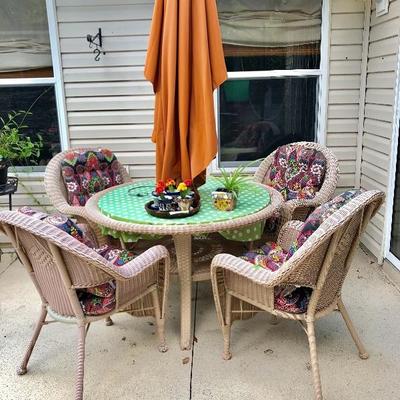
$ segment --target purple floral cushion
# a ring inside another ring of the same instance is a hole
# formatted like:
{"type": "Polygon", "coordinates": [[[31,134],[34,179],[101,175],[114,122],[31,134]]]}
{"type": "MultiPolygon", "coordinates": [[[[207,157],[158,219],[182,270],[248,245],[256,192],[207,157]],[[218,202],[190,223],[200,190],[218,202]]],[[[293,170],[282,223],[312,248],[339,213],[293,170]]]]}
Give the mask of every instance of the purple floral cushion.
{"type": "Polygon", "coordinates": [[[294,199],[312,199],[320,189],[324,179],[326,168],[326,160],[322,152],[315,149],[306,148],[300,145],[285,145],[278,148],[275,154],[274,159],[268,172],[267,184],[271,186],[280,192],[286,201],[294,199]]]}
{"type": "Polygon", "coordinates": [[[285,262],[287,256],[287,252],[280,246],[273,242],[267,242],[265,245],[258,249],[245,253],[241,258],[257,266],[274,271],[278,270],[281,265],[285,262]]]}
{"type": "MultiPolygon", "coordinates": [[[[293,313],[304,313],[307,309],[311,292],[311,288],[290,286],[277,286],[274,291],[274,308],[281,311],[293,313]]],[[[264,268],[273,271],[278,270],[286,260],[289,254],[280,246],[273,242],[269,242],[261,248],[257,250],[246,253],[242,258],[247,261],[255,265],[256,268],[264,268]]]]}
{"type": "Polygon", "coordinates": [[[43,221],[48,223],[67,233],[82,243],[83,243],[89,247],[94,248],[96,244],[90,239],[88,235],[85,235],[84,231],[75,223],[69,218],[64,215],[60,214],[54,214],[46,217],[43,221]]]}
{"type": "Polygon", "coordinates": [[[86,151],[82,152],[74,151],[67,152],[61,164],[62,175],[67,191],[69,204],[75,206],[84,206],[89,198],[94,194],[107,188],[121,184],[123,178],[119,171],[120,164],[113,153],[109,150],[105,149],[100,149],[97,151],[86,151]]]}
{"type": "Polygon", "coordinates": [[[335,212],[351,200],[359,195],[364,190],[349,190],[337,196],[330,201],[323,204],[315,209],[308,217],[304,223],[301,230],[296,239],[290,247],[288,253],[287,259],[289,259],[305,242],[319,227],[323,222],[335,212]]]}
{"type": "MultiPolygon", "coordinates": [[[[296,239],[286,252],[282,247],[273,242],[268,243],[259,249],[245,254],[242,258],[247,261],[252,263],[258,268],[265,268],[274,271],[278,270],[284,262],[291,258],[294,254],[319,227],[323,222],[335,212],[351,200],[360,194],[363,190],[349,190],[337,196],[332,200],[316,208],[305,221],[296,239]]],[[[275,288],[274,299],[274,307],[279,310],[294,313],[302,313],[306,312],[312,290],[306,287],[284,286],[275,288]]]]}
{"type": "Polygon", "coordinates": [[[79,241],[83,243],[92,248],[96,247],[95,246],[94,242],[86,235],[79,225],[74,222],[66,216],[58,213],[50,215],[46,213],[32,208],[28,206],[25,206],[18,209],[18,212],[29,216],[35,219],[41,220],[54,226],[62,230],[72,236],[79,241]]]}

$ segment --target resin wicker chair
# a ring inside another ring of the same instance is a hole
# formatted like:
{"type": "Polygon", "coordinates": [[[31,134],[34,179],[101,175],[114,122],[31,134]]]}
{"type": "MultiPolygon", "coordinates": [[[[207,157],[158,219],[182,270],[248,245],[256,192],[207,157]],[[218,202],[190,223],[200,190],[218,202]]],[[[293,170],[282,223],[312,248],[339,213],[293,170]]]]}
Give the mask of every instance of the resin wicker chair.
{"type": "Polygon", "coordinates": [[[18,212],[0,211],[0,230],[8,236],[20,259],[25,266],[40,296],[42,303],[41,313],[32,338],[22,362],[17,372],[21,375],[26,374],[28,362],[43,325],[56,321],[76,324],[78,331],[77,363],[75,394],[75,400],[83,399],[85,340],[90,324],[95,321],[104,319],[117,312],[128,312],[135,316],[154,316],[160,343],[159,349],[163,352],[167,350],[164,334],[164,327],[166,304],[169,281],[170,258],[167,249],[162,246],[154,246],[132,260],[121,266],[116,266],[102,257],[95,251],[60,229],[52,225],[18,212]],[[89,316],[84,313],[78,298],[78,291],[84,288],[92,288],[111,281],[115,283],[115,309],[102,315],[89,316]],[[53,321],[45,320],[48,314],[53,321]]]}
{"type": "MultiPolygon", "coordinates": [[[[106,149],[92,148],[73,148],[58,154],[52,158],[46,168],[44,179],[45,190],[53,206],[60,212],[66,215],[74,216],[78,221],[88,223],[97,236],[98,241],[102,244],[106,242],[106,238],[102,236],[97,225],[93,224],[86,218],[84,205],[77,206],[75,205],[71,205],[68,200],[67,190],[62,175],[62,163],[65,159],[66,154],[73,152],[83,153],[81,152],[104,150],[106,149]]],[[[118,166],[118,171],[122,178],[121,183],[126,183],[132,181],[123,165],[119,163],[118,166]]]]}
{"type": "MultiPolygon", "coordinates": [[[[317,400],[322,400],[321,384],[317,357],[314,324],[316,320],[325,316],[335,310],[340,312],[358,349],[360,358],[365,359],[368,355],[354,328],[341,298],[341,291],[343,283],[359,244],[360,236],[365,229],[370,219],[376,212],[382,203],[384,196],[381,191],[367,191],[355,197],[325,220],[319,227],[289,259],[275,272],[262,268],[257,268],[252,264],[240,258],[227,254],[217,255],[212,261],[211,272],[215,304],[224,339],[224,359],[230,359],[230,337],[231,325],[234,320],[250,318],[258,312],[268,312],[275,316],[299,321],[308,337],[314,386],[317,400]],[[308,305],[305,312],[296,314],[279,310],[275,307],[274,288],[288,285],[299,287],[307,287],[312,289],[308,305]]],[[[294,242],[304,223],[297,221],[290,221],[283,226],[278,238],[278,244],[286,250],[294,242]]]]}
{"type": "MultiPolygon", "coordinates": [[[[326,166],[324,178],[320,189],[316,192],[315,197],[308,199],[294,199],[285,201],[280,212],[280,220],[276,232],[279,232],[279,227],[283,226],[285,222],[292,220],[299,220],[304,221],[307,216],[314,208],[331,199],[335,191],[339,173],[338,162],[336,156],[326,147],[317,143],[311,142],[297,142],[289,144],[291,146],[299,146],[305,149],[315,150],[321,152],[326,162],[326,166]]],[[[276,153],[283,145],[264,159],[258,168],[254,176],[254,180],[274,187],[270,179],[269,173],[275,157],[276,153]]]]}

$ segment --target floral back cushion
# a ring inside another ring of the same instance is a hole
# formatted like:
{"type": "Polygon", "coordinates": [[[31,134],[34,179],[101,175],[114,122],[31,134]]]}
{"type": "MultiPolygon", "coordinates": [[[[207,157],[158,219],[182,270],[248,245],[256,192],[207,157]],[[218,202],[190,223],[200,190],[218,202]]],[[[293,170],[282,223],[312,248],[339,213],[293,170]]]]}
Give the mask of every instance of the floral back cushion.
{"type": "Polygon", "coordinates": [[[95,244],[91,238],[87,235],[85,233],[81,226],[77,224],[72,220],[66,216],[58,213],[50,215],[48,213],[32,208],[28,206],[22,206],[17,211],[30,217],[36,219],[41,220],[52,225],[65,232],[79,241],[92,248],[94,248],[95,244]]]}
{"type": "Polygon", "coordinates": [[[326,168],[326,160],[322,152],[299,145],[284,145],[277,149],[272,163],[267,176],[267,184],[271,186],[280,192],[286,201],[296,199],[312,199],[320,189],[324,179],[326,168]]]}
{"type": "Polygon", "coordinates": [[[290,258],[305,242],[319,227],[322,223],[334,213],[351,200],[361,194],[363,190],[349,190],[337,196],[330,201],[323,204],[315,209],[309,216],[304,223],[301,230],[296,239],[292,244],[289,249],[286,260],[290,258]]]}
{"type": "MultiPolygon", "coordinates": [[[[107,244],[97,248],[95,243],[90,236],[86,234],[84,229],[69,218],[61,214],[56,214],[50,215],[44,212],[26,206],[18,209],[18,212],[52,225],[65,232],[87,246],[91,248],[108,261],[117,266],[122,266],[126,263],[134,259],[135,255],[132,251],[117,249],[107,244]]],[[[93,287],[91,287],[77,290],[78,297],[83,311],[87,315],[101,315],[109,312],[114,309],[116,304],[115,291],[115,280],[111,280],[107,282],[93,287]]]]}
{"type": "Polygon", "coordinates": [[[89,198],[94,194],[107,188],[121,184],[123,178],[119,171],[120,165],[114,154],[110,150],[104,149],[100,149],[96,151],[94,150],[80,152],[76,151],[71,151],[66,153],[64,159],[61,164],[62,175],[67,191],[69,204],[75,206],[84,206],[89,198]]]}

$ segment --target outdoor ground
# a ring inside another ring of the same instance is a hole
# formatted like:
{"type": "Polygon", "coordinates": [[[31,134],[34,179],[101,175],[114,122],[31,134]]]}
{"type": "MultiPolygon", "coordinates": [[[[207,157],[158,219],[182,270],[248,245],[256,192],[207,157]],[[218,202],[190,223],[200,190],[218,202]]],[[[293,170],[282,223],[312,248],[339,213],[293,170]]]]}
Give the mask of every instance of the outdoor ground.
{"type": "MultiPolygon", "coordinates": [[[[233,326],[232,345],[233,358],[229,361],[222,361],[222,336],[218,326],[209,283],[202,283],[194,288],[195,326],[196,343],[192,352],[179,350],[179,288],[176,280],[172,280],[167,329],[169,351],[164,354],[159,353],[153,325],[150,320],[133,318],[123,314],[113,317],[115,325],[107,328],[103,322],[94,323],[88,333],[85,384],[85,399],[153,399],[178,400],[235,399],[246,400],[313,399],[313,392],[306,336],[296,322],[283,321],[273,326],[265,314],[248,321],[238,322],[233,326]]],[[[352,341],[339,315],[331,315],[317,323],[317,339],[325,400],[361,399],[366,400],[396,400],[400,398],[399,362],[400,358],[400,291],[392,285],[373,261],[360,250],[344,289],[344,300],[371,356],[365,361],[359,359],[352,341]]],[[[0,267],[0,400],[59,399],[73,399],[76,334],[75,326],[56,323],[44,327],[31,359],[28,372],[25,376],[17,376],[15,371],[30,338],[39,310],[39,298],[23,267],[8,255],[3,255],[0,267]]]]}

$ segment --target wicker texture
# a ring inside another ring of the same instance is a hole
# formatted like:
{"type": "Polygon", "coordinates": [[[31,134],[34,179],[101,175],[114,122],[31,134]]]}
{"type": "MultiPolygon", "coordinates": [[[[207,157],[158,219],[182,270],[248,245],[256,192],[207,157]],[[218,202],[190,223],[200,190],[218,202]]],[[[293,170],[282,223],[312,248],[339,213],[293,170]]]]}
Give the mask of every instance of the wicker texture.
{"type": "Polygon", "coordinates": [[[78,327],[78,362],[75,391],[75,399],[83,399],[83,383],[85,348],[85,338],[91,322],[108,318],[116,312],[125,311],[138,316],[151,316],[155,318],[160,344],[160,351],[166,351],[164,332],[164,325],[169,279],[170,260],[168,250],[163,246],[154,246],[122,266],[116,266],[102,257],[93,250],[58,228],[20,213],[5,211],[0,213],[0,223],[1,231],[8,235],[19,257],[27,269],[42,300],[42,313],[27,351],[18,371],[19,375],[26,373],[29,358],[43,325],[47,323],[46,319],[47,313],[60,322],[75,322],[78,327]],[[116,290],[116,308],[107,314],[88,316],[82,312],[76,289],[96,286],[114,279],[116,290]]]}
{"type": "MultiPolygon", "coordinates": [[[[66,153],[73,151],[83,152],[85,151],[98,150],[98,148],[73,148],[58,154],[51,159],[46,168],[44,179],[45,190],[53,206],[60,212],[64,214],[73,216],[77,218],[79,222],[86,222],[91,223],[87,219],[84,207],[76,206],[71,206],[68,202],[68,198],[66,188],[62,177],[61,164],[65,157],[66,153]]],[[[119,171],[123,179],[123,183],[127,183],[132,181],[123,165],[121,163],[119,171]]],[[[92,224],[91,228],[94,232],[100,244],[105,244],[105,239],[101,234],[97,226],[92,224]]]]}
{"type": "MultiPolygon", "coordinates": [[[[309,213],[315,208],[331,199],[335,191],[338,179],[339,171],[338,161],[335,155],[326,147],[317,143],[311,142],[298,142],[290,144],[293,145],[301,146],[307,149],[313,149],[321,152],[326,160],[326,169],[323,183],[320,189],[312,199],[305,199],[289,200],[284,203],[281,210],[279,226],[281,227],[287,222],[291,220],[297,220],[304,221],[309,213]]],[[[258,168],[254,176],[254,181],[261,183],[267,183],[268,179],[268,175],[275,156],[276,150],[264,159],[258,168]]],[[[279,227],[276,231],[279,232],[279,227]]]]}
{"type": "Polygon", "coordinates": [[[113,190],[112,187],[95,195],[88,201],[85,207],[87,217],[95,224],[109,228],[116,231],[138,233],[143,234],[170,235],[174,238],[177,260],[179,277],[181,289],[181,349],[190,349],[192,344],[191,333],[191,296],[193,275],[192,266],[192,256],[191,245],[192,235],[197,234],[210,233],[245,227],[264,220],[273,216],[279,209],[283,201],[282,196],[277,191],[262,184],[258,184],[269,192],[271,200],[269,205],[256,213],[228,220],[210,223],[170,225],[162,225],[142,224],[118,221],[103,215],[98,206],[98,201],[101,196],[108,191],[113,190]]]}
{"type": "MultiPolygon", "coordinates": [[[[359,350],[360,357],[364,359],[368,356],[354,328],[341,300],[341,289],[359,242],[360,236],[365,229],[370,219],[382,204],[384,196],[380,191],[367,191],[354,198],[324,221],[320,226],[293,255],[275,273],[265,269],[256,269],[253,264],[228,254],[221,254],[214,257],[211,268],[211,276],[215,303],[224,338],[224,358],[230,359],[230,324],[236,319],[243,319],[253,316],[256,312],[265,311],[283,318],[299,320],[308,336],[316,399],[321,400],[322,396],[315,342],[314,321],[328,314],[336,309],[340,311],[359,350]],[[307,311],[301,314],[296,314],[280,311],[274,308],[274,288],[283,285],[307,286],[313,289],[307,311]]],[[[286,248],[300,228],[300,222],[290,221],[283,226],[277,243],[286,248]]]]}

